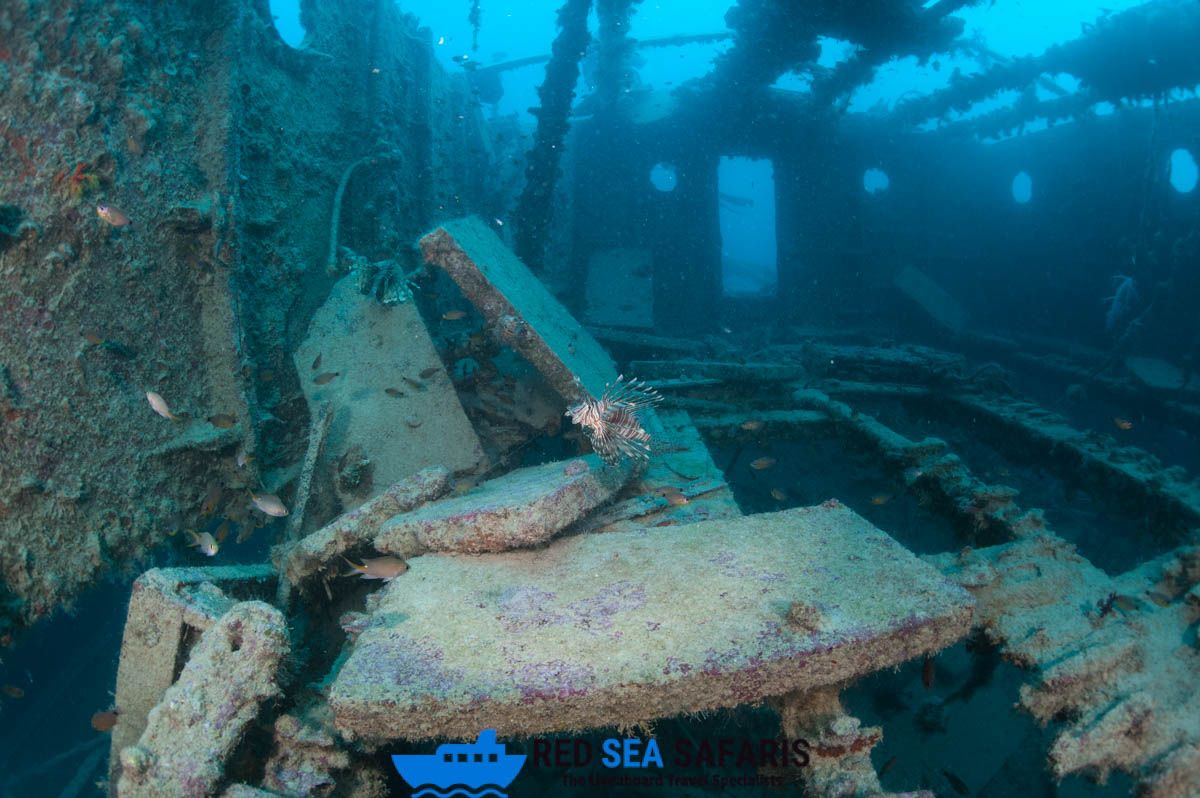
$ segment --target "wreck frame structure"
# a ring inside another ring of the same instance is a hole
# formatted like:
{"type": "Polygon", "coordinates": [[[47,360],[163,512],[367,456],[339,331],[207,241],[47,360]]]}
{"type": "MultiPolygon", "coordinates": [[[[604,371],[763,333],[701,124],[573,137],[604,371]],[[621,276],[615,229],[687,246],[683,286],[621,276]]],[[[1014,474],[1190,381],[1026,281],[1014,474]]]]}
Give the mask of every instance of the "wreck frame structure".
{"type": "MultiPolygon", "coordinates": [[[[1076,319],[1068,312],[1035,334],[999,336],[940,285],[949,266],[924,252],[929,237],[964,228],[979,232],[971,263],[1001,281],[1000,258],[1057,260],[1081,239],[1140,258],[1164,300],[1139,335],[1162,336],[1192,288],[1179,266],[1195,253],[1195,207],[1144,199],[1163,175],[1150,166],[1114,189],[1090,164],[1125,140],[1146,140],[1149,165],[1183,132],[1200,128],[1195,101],[1168,103],[1171,90],[1200,84],[1200,8],[1180,0],[1151,0],[1036,58],[989,60],[987,68],[879,115],[847,114],[848,96],[893,57],[926,58],[964,46],[954,12],[972,3],[739,1],[730,13],[731,43],[710,74],[655,104],[633,85],[629,23],[637,2],[597,2],[597,82],[588,119],[570,120],[591,3],[564,2],[519,197],[488,180],[500,160],[469,82],[438,67],[426,32],[384,0],[305,1],[306,46],[291,49],[277,37],[264,0],[171,6],[81,0],[3,9],[4,166],[18,176],[0,200],[0,271],[12,279],[0,298],[21,324],[0,327],[0,442],[0,558],[14,630],[69,602],[98,572],[150,558],[167,529],[195,527],[213,490],[230,515],[255,484],[287,496],[291,515],[258,565],[153,568],[135,581],[121,650],[108,785],[111,795],[387,795],[378,752],[393,742],[471,737],[484,725],[514,736],[650,726],[658,719],[767,702],[779,713],[781,734],[813,744],[800,787],[808,796],[887,795],[870,755],[885,733],[850,716],[840,696],[859,679],[980,635],[1023,671],[1019,708],[1054,731],[1046,756],[1052,776],[1127,774],[1143,796],[1174,798],[1200,793],[1200,650],[1200,487],[1189,473],[1018,394],[1027,374],[1150,408],[1181,428],[1200,433],[1200,391],[1146,377],[1158,367],[1051,337],[1076,319]],[[869,454],[915,501],[956,530],[954,547],[918,556],[833,496],[817,506],[744,516],[711,449],[766,439],[824,438],[869,454]],[[1004,484],[991,484],[945,439],[906,434],[882,417],[887,406],[973,423],[972,434],[1144,512],[1162,533],[1155,556],[1117,571],[1004,484]],[[719,337],[696,325],[721,317],[717,160],[734,153],[773,161],[781,236],[776,331],[719,337]],[[648,465],[607,464],[585,451],[521,466],[529,442],[558,436],[564,407],[600,392],[623,371],[651,381],[667,399],[643,421],[658,447],[648,465]],[[588,323],[590,272],[626,260],[651,269],[643,325],[617,328],[588,323]],[[1028,163],[1061,238],[996,246],[1013,217],[977,221],[1028,163]],[[864,164],[885,164],[893,181],[888,203],[940,209],[936,224],[921,230],[892,207],[835,187],[856,184],[864,164]],[[408,560],[410,571],[377,589],[339,577],[343,561],[374,552],[408,560]],[[129,231],[85,224],[98,197],[115,197],[136,221],[129,231]],[[1079,195],[1104,197],[1135,235],[1094,229],[1079,195]],[[893,343],[868,317],[913,321],[939,348],[893,343]],[[146,389],[169,395],[192,418],[176,425],[141,410],[146,389]],[[815,67],[821,35],[852,41],[860,49],[831,70],[815,67]],[[648,185],[649,169],[666,161],[688,176],[668,195],[648,185]],[[1003,89],[1023,94],[1010,109],[951,119],[1003,89]],[[1059,71],[1079,77],[1082,90],[1043,101],[1036,93],[1059,71]],[[503,206],[516,208],[514,236],[483,220],[503,206]],[[811,78],[805,94],[770,88],[792,70],[811,78]],[[857,265],[881,261],[879,290],[862,290],[857,265]],[[1015,136],[1038,117],[1053,129],[1015,136]],[[70,376],[35,364],[71,364],[70,376]],[[971,176],[946,164],[973,161],[971,176]]],[[[1053,289],[1043,283],[1003,287],[1014,300],[1053,289]]]]}

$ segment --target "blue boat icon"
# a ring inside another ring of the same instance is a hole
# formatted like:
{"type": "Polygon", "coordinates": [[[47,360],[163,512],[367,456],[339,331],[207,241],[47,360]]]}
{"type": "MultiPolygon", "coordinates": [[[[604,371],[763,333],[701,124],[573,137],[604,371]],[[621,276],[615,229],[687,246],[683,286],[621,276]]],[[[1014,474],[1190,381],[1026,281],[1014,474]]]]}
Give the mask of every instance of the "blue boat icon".
{"type": "Polygon", "coordinates": [[[493,796],[507,798],[504,791],[524,766],[525,755],[507,755],[503,744],[497,743],[495,730],[489,729],[480,732],[474,743],[446,743],[439,746],[433,755],[392,755],[393,764],[400,776],[414,789],[413,798],[447,798],[455,794],[478,798],[493,796]]]}

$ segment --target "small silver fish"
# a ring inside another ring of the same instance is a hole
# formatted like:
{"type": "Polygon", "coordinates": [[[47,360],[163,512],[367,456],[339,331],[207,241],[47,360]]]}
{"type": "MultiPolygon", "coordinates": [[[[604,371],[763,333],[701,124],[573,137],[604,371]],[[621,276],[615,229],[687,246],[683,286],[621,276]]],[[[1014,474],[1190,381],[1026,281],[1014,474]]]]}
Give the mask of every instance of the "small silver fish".
{"type": "Polygon", "coordinates": [[[274,517],[283,517],[288,515],[288,510],[277,496],[270,494],[257,495],[251,492],[251,498],[255,507],[267,515],[274,517]]]}
{"type": "Polygon", "coordinates": [[[355,563],[347,558],[343,557],[353,570],[346,572],[345,576],[359,575],[361,579],[389,581],[405,573],[409,567],[404,560],[393,556],[385,556],[377,558],[365,559],[361,565],[355,563]]]}
{"type": "Polygon", "coordinates": [[[188,545],[196,547],[198,551],[209,557],[215,556],[219,550],[219,545],[211,533],[206,532],[197,534],[195,531],[190,531],[194,541],[188,545]]]}
{"type": "Polygon", "coordinates": [[[116,227],[123,227],[128,225],[132,222],[127,215],[115,207],[107,204],[101,203],[96,206],[96,211],[99,218],[110,225],[116,227]]]}
{"type": "Polygon", "coordinates": [[[158,393],[151,391],[146,393],[146,397],[150,405],[155,412],[166,419],[174,421],[180,420],[170,409],[165,399],[158,393]]]}

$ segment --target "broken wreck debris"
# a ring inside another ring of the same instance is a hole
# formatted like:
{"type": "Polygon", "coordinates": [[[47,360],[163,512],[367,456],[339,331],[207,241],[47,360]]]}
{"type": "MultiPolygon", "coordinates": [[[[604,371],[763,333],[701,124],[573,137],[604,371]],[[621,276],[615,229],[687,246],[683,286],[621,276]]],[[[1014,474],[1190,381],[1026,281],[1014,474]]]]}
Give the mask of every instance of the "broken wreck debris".
{"type": "MultiPolygon", "coordinates": [[[[1187,734],[1187,703],[1163,688],[1169,678],[1195,677],[1194,655],[1168,644],[1197,619],[1195,553],[1187,546],[1123,577],[1108,577],[1056,536],[1040,512],[1019,506],[1016,490],[980,481],[942,439],[907,439],[852,403],[885,395],[970,408],[1000,428],[1016,428],[1028,441],[1054,440],[1067,468],[1081,464],[1189,519],[1196,503],[1182,486],[1156,478],[1154,464],[1075,437],[1064,421],[990,394],[962,359],[931,350],[816,341],[735,359],[647,360],[641,366],[666,380],[668,405],[690,406],[697,417],[670,406],[648,411],[661,443],[640,472],[590,455],[509,470],[452,493],[453,476],[441,466],[410,474],[311,533],[277,550],[279,596],[341,604],[356,590],[371,590],[366,606],[341,616],[341,655],[321,673],[329,692],[298,697],[296,711],[275,721],[275,753],[262,787],[287,790],[298,784],[341,784],[358,753],[394,739],[470,738],[484,725],[511,736],[644,723],[667,716],[772,700],[788,733],[812,736],[820,749],[804,779],[807,794],[825,796],[881,789],[867,754],[881,736],[842,711],[837,693],[859,676],[946,648],[978,624],[1036,677],[1022,691],[1021,706],[1047,723],[1069,708],[1117,735],[1129,735],[1134,717],[1148,723],[1141,747],[1115,755],[1077,744],[1084,720],[1062,730],[1049,754],[1056,772],[1128,770],[1164,797],[1192,777],[1186,748],[1171,743],[1187,734]],[[868,449],[929,507],[959,521],[964,538],[997,543],[919,559],[839,502],[743,517],[701,437],[700,429],[718,437],[830,434],[868,449]],[[333,579],[346,565],[381,553],[408,561],[393,580],[361,589],[333,579]],[[753,408],[739,403],[738,385],[764,385],[753,408]],[[1117,695],[1130,695],[1126,709],[1105,709],[1117,695]],[[1022,575],[1031,561],[1040,564],[1035,584],[1022,575]],[[1063,615],[1063,604],[1091,606],[1093,610],[1063,615]]],[[[179,688],[174,663],[183,658],[182,678],[205,681],[204,640],[228,640],[227,627],[248,606],[269,629],[267,607],[234,600],[275,593],[273,571],[186,570],[144,576],[131,609],[121,673],[141,668],[160,677],[117,689],[123,717],[115,776],[130,785],[147,784],[175,768],[169,756],[154,770],[154,750],[184,750],[162,707],[179,688]],[[148,647],[144,630],[153,622],[161,629],[148,647]]],[[[580,360],[578,352],[604,352],[482,225],[469,220],[444,227],[424,240],[427,255],[457,278],[486,319],[558,389],[564,402],[616,378],[611,359],[580,360]]],[[[237,715],[249,717],[279,683],[274,663],[264,661],[237,715]]],[[[228,736],[193,740],[219,762],[227,753],[228,736]]]]}
{"type": "Polygon", "coordinates": [[[600,505],[609,501],[630,477],[629,471],[605,464],[594,454],[583,458],[513,470],[507,474],[481,483],[471,491],[398,516],[383,524],[373,541],[377,550],[406,556],[426,551],[456,552],[478,554],[540,545],[600,505]]]}
{"type": "Polygon", "coordinates": [[[277,673],[290,648],[284,618],[278,610],[262,602],[237,602],[200,636],[181,673],[148,717],[146,728],[136,745],[121,751],[121,779],[118,789],[122,796],[184,797],[210,794],[225,777],[224,761],[233,753],[247,727],[258,716],[262,703],[281,694],[277,673]]]}
{"type": "MultiPolygon", "coordinates": [[[[626,463],[609,466],[593,455],[511,470],[447,497],[452,475],[440,466],[407,476],[319,529],[277,550],[278,588],[271,572],[197,569],[148,573],[131,610],[122,673],[160,663],[161,679],[118,690],[118,700],[142,707],[121,737],[119,783],[148,789],[179,769],[167,751],[207,750],[208,768],[187,775],[206,784],[219,772],[240,727],[186,740],[176,714],[179,691],[209,690],[244,723],[266,698],[287,687],[276,670],[289,642],[275,631],[282,615],[260,603],[239,602],[248,593],[314,602],[344,601],[350,582],[330,583],[346,561],[386,552],[409,560],[398,576],[372,592],[364,610],[343,615],[344,652],[327,674],[329,694],[297,696],[299,714],[276,720],[274,762],[308,762],[303,779],[285,766],[268,771],[261,786],[336,782],[360,748],[400,737],[472,736],[481,722],[506,734],[526,734],[639,722],[838,686],[869,672],[944,648],[967,634],[972,616],[972,598],[837,501],[768,515],[742,516],[686,412],[646,410],[661,443],[638,474],[626,463]],[[258,668],[233,695],[219,685],[204,686],[227,657],[229,668],[258,668]],[[265,642],[233,647],[231,635],[249,624],[265,642]],[[875,573],[869,594],[856,588],[863,571],[875,573]],[[305,716],[332,718],[302,732],[305,716]],[[159,629],[151,648],[144,643],[148,623],[159,629]],[[351,744],[341,754],[330,728],[351,744]],[[810,608],[801,624],[795,607],[810,608]],[[195,582],[211,572],[212,586],[195,582]]],[[[499,271],[472,259],[474,300],[485,307],[504,307],[525,354],[570,397],[616,377],[607,355],[571,370],[578,351],[604,351],[562,308],[530,289],[528,272],[515,259],[499,271]],[[521,312],[507,297],[526,289],[521,312]],[[561,356],[548,340],[567,347],[561,356]]]]}
{"type": "MultiPolygon", "coordinates": [[[[132,589],[111,719],[110,795],[387,795],[376,749],[395,742],[471,736],[485,725],[511,736],[648,724],[663,718],[769,701],[785,735],[813,743],[802,789],[812,797],[885,794],[869,755],[886,732],[847,715],[839,697],[859,677],[947,647],[974,631],[1023,669],[1018,708],[1049,729],[1045,754],[1053,776],[1128,774],[1140,796],[1188,798],[1200,793],[1198,662],[1200,488],[1187,472],[1129,444],[1154,412],[1200,431],[1194,366],[1117,342],[1111,353],[986,334],[972,297],[946,280],[944,264],[899,249],[877,284],[956,352],[904,345],[840,322],[834,333],[778,325],[737,334],[716,317],[715,244],[698,225],[687,236],[600,219],[593,230],[551,229],[555,196],[571,197],[557,220],[593,217],[581,186],[622,152],[602,131],[619,118],[645,153],[686,126],[716,128],[709,143],[778,158],[779,184],[827,189],[846,176],[817,161],[921,161],[914,127],[941,126],[935,145],[1019,131],[1036,114],[1111,129],[1096,104],[1133,105],[1154,142],[1171,114],[1165,93],[1199,72],[1189,55],[1200,12],[1185,0],[1158,0],[1102,18],[1075,42],[1019,60],[981,53],[982,68],[923,98],[900,99],[891,123],[842,112],[850,94],[892,56],[929,57],[959,43],[961,1],[880,4],[874,15],[822,0],[798,15],[778,0],[737,3],[730,18],[732,45],[711,76],[663,103],[634,79],[629,1],[601,2],[600,100],[567,123],[590,2],[565,0],[524,193],[514,219],[445,218],[506,204],[492,194],[489,143],[468,84],[440,73],[428,37],[390,3],[306,3],[311,46],[285,48],[261,3],[231,0],[202,15],[191,8],[79,0],[65,29],[57,6],[19,3],[0,10],[0,104],[5,110],[0,172],[13,175],[0,205],[0,305],[20,323],[0,328],[1,626],[27,624],[70,602],[96,575],[162,550],[167,537],[241,541],[249,500],[279,522],[271,565],[149,569],[132,589]],[[1154,560],[1115,565],[1009,473],[976,457],[986,439],[1081,490],[1140,511],[1156,537],[1154,560]],[[784,438],[866,452],[889,484],[861,507],[783,483],[784,438]],[[624,371],[666,395],[620,419],[649,457],[621,458],[562,420],[599,402],[624,371]],[[874,526],[893,497],[946,524],[952,544],[919,558],[874,526]],[[1086,431],[1068,409],[1089,391],[1119,405],[1114,432],[1086,431]],[[1035,371],[1070,382],[1061,401],[1019,399],[1021,376],[1035,371]],[[859,47],[838,66],[807,70],[831,29],[859,47]],[[733,496],[748,473],[758,498],[789,509],[745,516],[733,496]],[[1010,109],[962,115],[1000,88],[1024,93],[1010,109]],[[784,153],[780,124],[832,145],[784,153]],[[1060,71],[1080,77],[1082,91],[1043,101],[1060,71]],[[811,81],[804,94],[766,88],[789,69],[811,81]],[[557,299],[527,265],[552,278],[583,277],[557,299]],[[355,39],[349,15],[373,19],[369,46],[355,39]],[[858,148],[881,129],[898,133],[876,152],[858,148]],[[670,337],[698,318],[712,327],[691,338],[670,337]],[[369,118],[370,136],[337,135],[369,118]],[[583,308],[594,329],[581,327],[566,307],[583,308]],[[729,105],[757,120],[742,132],[729,105]],[[968,417],[970,435],[942,433],[968,417]]],[[[847,288],[858,261],[878,256],[863,203],[815,205],[779,190],[782,217],[855,224],[838,236],[780,238],[780,303],[797,317],[847,288]]],[[[720,195],[703,163],[720,155],[667,146],[682,179],[669,213],[702,220],[720,195]]],[[[1130,260],[1186,271],[1196,238],[1145,231],[1130,260]]],[[[860,320],[872,311],[857,295],[827,311],[860,320]]],[[[1149,303],[1178,286],[1141,275],[1149,303]]],[[[929,188],[907,169],[892,184],[929,188]]],[[[651,164],[627,159],[641,184],[651,164]]]]}
{"type": "Polygon", "coordinates": [[[972,601],[888,537],[835,501],[822,506],[666,528],[572,536],[543,549],[470,558],[430,555],[414,560],[412,572],[388,586],[334,682],[330,698],[341,733],[378,742],[397,735],[411,739],[472,736],[478,727],[495,728],[500,735],[527,735],[615,725],[627,727],[661,717],[751,703],[790,691],[837,684],[948,646],[970,628],[972,601]],[[785,609],[796,600],[818,606],[827,620],[818,631],[789,628],[785,609]],[[856,588],[862,580],[874,585],[868,593],[856,588]]]}
{"type": "MultiPolygon", "coordinates": [[[[607,465],[593,455],[516,468],[458,490],[448,469],[434,466],[406,477],[276,553],[279,589],[301,613],[313,603],[342,605],[340,655],[318,666],[328,692],[296,695],[294,712],[275,721],[275,751],[261,787],[286,790],[298,784],[348,784],[356,756],[394,739],[470,738],[483,726],[513,736],[647,723],[659,718],[770,700],[780,711],[786,733],[812,736],[818,749],[803,782],[815,797],[880,791],[868,754],[882,734],[844,713],[837,697],[843,686],[865,674],[946,648],[978,625],[1034,676],[1021,692],[1021,706],[1045,723],[1070,710],[1084,719],[1062,728],[1049,754],[1056,773],[1130,771],[1149,789],[1171,798],[1193,777],[1186,740],[1190,705],[1169,686],[1196,676],[1194,651],[1175,642],[1196,619],[1196,553],[1186,546],[1124,576],[1109,577],[1057,536],[1040,512],[1020,506],[1016,490],[979,480],[944,440],[907,438],[853,404],[886,396],[970,408],[1015,440],[1054,441],[1066,468],[1083,466],[1155,499],[1166,511],[1191,519],[1195,502],[1181,484],[1161,481],[1151,461],[1105,448],[1102,441],[1078,438],[1062,420],[993,394],[962,359],[935,351],[816,340],[735,359],[644,362],[668,381],[668,402],[690,406],[697,417],[671,406],[648,411],[661,441],[643,470],[607,465]],[[699,434],[722,438],[827,434],[866,448],[929,508],[958,521],[966,549],[920,559],[839,502],[744,517],[699,434]],[[388,583],[334,579],[346,565],[384,554],[407,561],[388,583]],[[1077,743],[1083,732],[1128,736],[1135,720],[1144,731],[1138,747],[1115,754],[1077,743]],[[739,385],[763,386],[752,408],[738,400],[739,385]],[[365,606],[345,603],[369,590],[365,606]],[[1091,608],[1064,615],[1063,605],[1091,608]]],[[[274,571],[187,570],[148,573],[131,609],[121,673],[140,668],[159,677],[117,689],[122,718],[115,777],[131,785],[154,783],[154,749],[173,750],[175,730],[154,707],[170,703],[176,671],[202,682],[207,667],[196,653],[239,609],[247,598],[275,593],[274,571]],[[147,623],[161,629],[148,646],[147,623]]],[[[604,351],[556,302],[531,288],[529,271],[469,221],[425,240],[468,287],[468,296],[567,398],[614,378],[616,369],[607,356],[573,371],[578,351],[604,351]]],[[[251,716],[271,689],[291,690],[265,660],[238,715],[251,716]]],[[[221,761],[228,737],[193,740],[221,761]]]]}

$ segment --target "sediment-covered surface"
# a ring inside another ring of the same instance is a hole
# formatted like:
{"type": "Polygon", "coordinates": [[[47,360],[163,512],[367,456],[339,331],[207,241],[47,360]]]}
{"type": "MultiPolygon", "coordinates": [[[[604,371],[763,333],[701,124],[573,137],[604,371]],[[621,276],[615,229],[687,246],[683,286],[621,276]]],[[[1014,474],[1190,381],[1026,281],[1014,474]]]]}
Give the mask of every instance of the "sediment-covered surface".
{"type": "Polygon", "coordinates": [[[16,622],[39,618],[69,599],[115,559],[141,556],[202,500],[208,481],[222,474],[249,428],[244,382],[234,344],[238,337],[230,280],[239,262],[229,92],[238,5],[219,2],[203,15],[178,5],[90,2],[6,3],[0,9],[0,166],[3,213],[16,220],[17,236],[0,235],[0,525],[0,572],[9,598],[3,613],[16,622]],[[184,420],[173,422],[154,414],[145,392],[159,393],[184,420]],[[96,212],[100,205],[117,209],[130,221],[124,227],[107,224],[96,212]],[[218,414],[235,419],[232,428],[214,429],[205,419],[218,414]],[[186,136],[188,147],[172,146],[186,136]]]}
{"type": "Polygon", "coordinates": [[[125,626],[115,693],[115,703],[120,712],[120,721],[112,730],[110,766],[110,782],[116,784],[120,775],[120,752],[137,741],[146,728],[149,714],[176,680],[181,662],[199,635],[214,625],[239,599],[268,597],[272,592],[275,580],[273,570],[268,565],[198,568],[152,569],[141,576],[134,584],[125,626]]]}
{"type": "Polygon", "coordinates": [[[755,702],[768,696],[840,682],[952,644],[969,630],[973,602],[966,593],[836,501],[817,507],[668,528],[572,537],[538,551],[479,556],[428,555],[414,560],[411,571],[385,588],[333,684],[329,698],[341,733],[365,739],[469,737],[482,727],[496,728],[501,735],[530,734],[634,723],[670,715],[755,702]]]}
{"type": "Polygon", "coordinates": [[[432,40],[393,4],[369,0],[314,4],[305,10],[306,48],[291,48],[279,38],[265,2],[238,0],[194,4],[59,1],[0,3],[0,317],[0,578],[0,625],[26,623],[49,614],[114,565],[145,557],[164,543],[166,532],[196,526],[214,484],[226,490],[217,515],[245,516],[244,489],[265,482],[285,499],[308,437],[309,413],[292,359],[314,314],[342,274],[375,269],[359,281],[373,297],[385,295],[419,264],[409,244],[421,230],[481,195],[478,116],[463,80],[444,75],[433,59],[432,40]],[[148,404],[146,392],[160,393],[179,422],[162,418],[148,404]],[[239,451],[252,456],[246,469],[235,465],[239,451]],[[101,219],[99,205],[120,212],[101,219]]]}
{"type": "Polygon", "coordinates": [[[380,492],[395,483],[431,466],[444,466],[455,473],[479,466],[484,460],[479,441],[457,399],[434,343],[412,299],[386,306],[358,293],[356,275],[347,275],[336,284],[325,304],[318,310],[293,360],[310,408],[329,402],[333,414],[326,449],[333,468],[342,460],[335,489],[348,506],[380,492]]]}
{"type": "Polygon", "coordinates": [[[631,468],[605,464],[594,454],[583,458],[514,470],[498,478],[484,482],[471,491],[398,516],[383,525],[375,539],[376,549],[406,554],[413,550],[414,545],[426,550],[478,554],[540,545],[615,495],[630,477],[631,468]]]}

